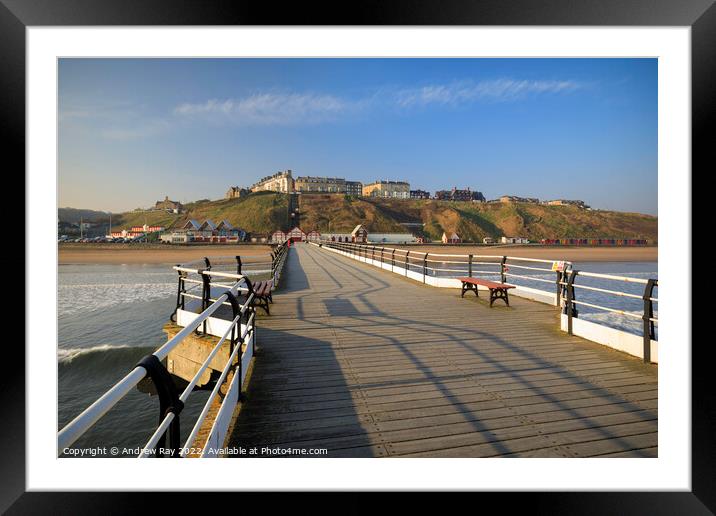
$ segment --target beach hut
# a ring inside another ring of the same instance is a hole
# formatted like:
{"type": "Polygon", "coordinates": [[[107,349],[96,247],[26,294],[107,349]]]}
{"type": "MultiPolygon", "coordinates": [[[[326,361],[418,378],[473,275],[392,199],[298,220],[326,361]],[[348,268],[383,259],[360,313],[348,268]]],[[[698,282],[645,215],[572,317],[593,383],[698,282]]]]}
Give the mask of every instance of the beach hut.
{"type": "Polygon", "coordinates": [[[442,240],[443,244],[457,244],[461,242],[461,240],[459,236],[454,232],[452,232],[448,237],[448,234],[444,232],[442,236],[442,240]]]}
{"type": "Polygon", "coordinates": [[[287,240],[290,240],[294,242],[301,242],[306,240],[306,234],[298,227],[293,227],[287,234],[287,240]]]}
{"type": "Polygon", "coordinates": [[[316,230],[312,230],[306,234],[306,239],[310,242],[319,242],[321,239],[321,233],[316,230]]]}
{"type": "Polygon", "coordinates": [[[366,243],[368,239],[368,233],[366,229],[360,224],[358,224],[351,233],[351,237],[353,242],[358,243],[366,243]]]}
{"type": "Polygon", "coordinates": [[[284,242],[288,239],[286,233],[281,230],[278,230],[271,234],[270,242],[279,244],[284,242]]]}

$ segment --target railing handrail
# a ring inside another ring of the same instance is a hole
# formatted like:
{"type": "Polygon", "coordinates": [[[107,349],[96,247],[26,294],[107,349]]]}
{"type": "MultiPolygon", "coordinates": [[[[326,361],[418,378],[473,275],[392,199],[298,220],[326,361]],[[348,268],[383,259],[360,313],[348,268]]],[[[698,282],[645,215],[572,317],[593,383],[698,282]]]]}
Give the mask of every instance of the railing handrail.
{"type": "MultiPolygon", "coordinates": [[[[204,361],[182,393],[178,398],[182,403],[186,403],[195,386],[202,375],[216,355],[227,338],[234,330],[237,323],[240,323],[241,319],[250,305],[253,295],[253,293],[235,316],[226,330],[204,361]]],[[[150,438],[140,453],[139,458],[148,457],[175,418],[176,416],[174,412],[169,412],[150,438]]],[[[192,443],[206,416],[213,398],[206,401],[205,406],[195,424],[196,432],[192,432],[184,444],[192,443]]],[[[254,315],[252,314],[247,322],[246,327],[237,340],[238,344],[237,348],[241,349],[244,340],[249,331],[250,325],[253,321],[254,315]]],[[[235,352],[232,353],[227,362],[227,367],[231,366],[235,352]]],[[[224,382],[217,382],[219,387],[224,382]]],[[[182,449],[186,449],[185,445],[182,449]]]]}
{"type": "MultiPolygon", "coordinates": [[[[147,375],[147,370],[141,366],[137,366],[121,380],[108,390],[98,399],[77,416],[58,433],[58,448],[60,452],[70,446],[78,439],[122,399],[147,375]]],[[[219,296],[215,302],[204,310],[192,321],[162,346],[152,353],[158,360],[162,360],[191,333],[217,310],[221,307],[225,299],[228,299],[228,292],[234,293],[239,284],[238,280],[235,286],[219,296]]]]}
{"type": "MultiPolygon", "coordinates": [[[[203,311],[163,345],[151,354],[160,362],[176,347],[223,305],[230,304],[234,307],[234,318],[226,331],[178,399],[183,403],[229,334],[241,320],[252,303],[254,296],[249,279],[240,272],[243,264],[240,256],[231,256],[225,258],[237,260],[238,273],[211,270],[211,261],[206,257],[189,263],[205,261],[206,268],[192,268],[183,263],[172,268],[179,273],[179,281],[176,314],[179,308],[184,308],[182,297],[190,297],[202,299],[203,311]],[[183,282],[200,283],[187,278],[187,274],[198,274],[206,280],[203,297],[188,295],[183,282]],[[211,277],[234,279],[234,284],[216,283],[212,284],[228,289],[214,299],[210,298],[211,277]],[[237,291],[248,291],[249,295],[243,305],[239,305],[235,297],[237,291]],[[209,301],[214,302],[207,306],[209,301]]],[[[143,365],[138,365],[123,378],[60,430],[58,434],[58,455],[72,445],[100,419],[120,401],[150,373],[143,365]]],[[[275,284],[278,279],[287,254],[287,246],[285,242],[269,254],[272,260],[259,262],[249,261],[247,265],[261,263],[270,264],[275,284]]],[[[174,412],[170,411],[165,416],[142,451],[141,456],[145,456],[152,443],[157,444],[177,416],[174,412]]],[[[245,339],[255,322],[255,312],[247,319],[245,330],[239,329],[240,338],[225,367],[221,379],[225,377],[237,351],[241,350],[245,339]]],[[[202,423],[213,397],[210,397],[200,419],[196,423],[197,428],[202,423]]],[[[210,257],[215,261],[224,257],[210,257]]],[[[236,341],[232,333],[232,343],[236,341]]],[[[190,439],[196,438],[193,433],[190,439]]]]}
{"type": "MultiPolygon", "coordinates": [[[[319,243],[323,244],[338,245],[364,247],[372,247],[386,251],[393,251],[402,253],[408,256],[412,254],[418,255],[421,259],[425,255],[425,251],[408,250],[406,249],[377,246],[371,243],[359,244],[352,242],[337,242],[324,240],[320,240],[319,243]]],[[[468,259],[471,255],[474,258],[486,258],[501,259],[503,255],[461,254],[451,254],[427,252],[428,256],[455,258],[459,257],[468,259]]],[[[505,256],[509,260],[545,263],[553,263],[557,261],[561,261],[572,266],[572,262],[564,260],[552,260],[535,258],[518,257],[514,256],[505,256]]]]}
{"type": "MultiPolygon", "coordinates": [[[[610,274],[587,272],[575,270],[572,262],[564,260],[552,260],[522,257],[469,254],[452,254],[430,253],[393,248],[377,247],[365,243],[322,241],[321,245],[351,252],[361,258],[369,258],[365,249],[372,249],[371,255],[375,257],[375,250],[379,248],[382,267],[385,251],[390,251],[391,267],[397,265],[406,271],[417,272],[422,268],[424,283],[429,270],[436,276],[436,272],[479,274],[500,274],[502,283],[506,283],[508,278],[516,278],[556,285],[556,305],[560,307],[568,317],[568,332],[572,333],[572,318],[577,316],[576,304],[640,319],[644,320],[644,360],[649,361],[649,341],[655,337],[654,323],[658,323],[658,317],[654,317],[652,304],[659,301],[653,294],[653,289],[658,287],[658,279],[646,279],[610,274]],[[594,291],[613,296],[644,300],[643,314],[604,306],[575,299],[575,288],[594,291]],[[635,284],[645,285],[644,291],[641,295],[604,288],[575,284],[574,280],[579,276],[635,284]],[[544,273],[556,273],[557,281],[510,272],[510,267],[544,273]],[[554,268],[549,269],[519,265],[512,262],[545,263],[552,263],[554,268]],[[472,269],[475,264],[499,265],[499,269],[492,272],[472,269]],[[467,265],[467,271],[452,267],[436,267],[427,265],[437,263],[467,265]],[[465,258],[459,261],[430,259],[439,257],[450,258],[465,258]],[[474,261],[489,258],[495,261],[486,262],[474,261]],[[561,268],[554,267],[554,263],[563,263],[561,268]],[[396,261],[396,252],[400,261],[396,261]]],[[[541,289],[535,289],[539,292],[549,293],[541,289]]]]}

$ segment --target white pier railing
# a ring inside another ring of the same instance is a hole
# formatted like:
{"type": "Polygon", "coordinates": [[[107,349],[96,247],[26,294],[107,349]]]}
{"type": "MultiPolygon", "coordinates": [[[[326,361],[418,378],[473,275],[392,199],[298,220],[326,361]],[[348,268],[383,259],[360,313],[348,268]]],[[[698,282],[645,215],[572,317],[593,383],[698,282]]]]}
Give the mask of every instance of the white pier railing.
{"type": "MultiPolygon", "coordinates": [[[[205,267],[194,267],[194,262],[173,267],[180,274],[176,309],[173,316],[182,329],[152,354],[145,357],[123,378],[58,432],[58,456],[70,447],[146,377],[151,379],[159,397],[160,423],[139,454],[139,458],[164,456],[186,457],[190,449],[199,449],[201,457],[214,457],[219,455],[225,439],[231,417],[239,400],[250,362],[254,355],[256,340],[256,312],[252,282],[242,271],[241,258],[233,257],[238,263],[238,271],[232,272],[212,269],[211,261],[207,258],[200,261],[205,267]],[[182,393],[178,394],[170,374],[161,362],[186,339],[201,327],[204,333],[216,335],[219,339],[182,393]],[[202,376],[228,339],[229,356],[214,387],[183,446],[180,443],[180,415],[185,404],[202,376]],[[194,444],[208,416],[222,386],[233,371],[233,377],[221,400],[221,404],[204,443],[194,444]],[[232,310],[231,321],[212,317],[223,306],[230,306],[232,310]],[[189,292],[202,286],[201,297],[189,292]],[[194,286],[187,289],[186,284],[194,286]]],[[[272,252],[268,272],[275,285],[279,281],[286,254],[285,244],[272,252]]],[[[216,264],[220,259],[212,258],[216,264]]]]}
{"type": "Polygon", "coordinates": [[[486,277],[515,286],[514,295],[561,307],[560,329],[609,346],[642,358],[647,362],[658,362],[658,343],[655,330],[658,320],[653,307],[659,301],[654,295],[654,289],[658,287],[658,280],[588,272],[574,270],[572,262],[512,256],[502,256],[471,254],[443,254],[363,244],[321,241],[317,246],[432,286],[447,288],[460,288],[462,284],[458,277],[486,277]],[[642,336],[578,317],[578,306],[642,321],[642,336]],[[617,298],[640,300],[644,303],[635,310],[628,310],[607,306],[608,300],[617,298]],[[598,293],[605,301],[601,303],[578,299],[575,289],[598,293]],[[611,287],[581,284],[574,281],[578,278],[597,279],[611,287]],[[643,285],[643,290],[636,292],[635,285],[643,285]],[[626,288],[627,284],[632,288],[630,293],[626,288]]]}

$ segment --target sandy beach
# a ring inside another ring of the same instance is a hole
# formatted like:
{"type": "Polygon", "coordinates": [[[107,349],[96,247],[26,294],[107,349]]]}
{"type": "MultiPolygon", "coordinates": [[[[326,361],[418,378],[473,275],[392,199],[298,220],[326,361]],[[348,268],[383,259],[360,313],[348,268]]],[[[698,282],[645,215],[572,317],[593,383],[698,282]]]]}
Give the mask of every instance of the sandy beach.
{"type": "MultiPolygon", "coordinates": [[[[158,244],[61,244],[59,248],[59,264],[178,264],[208,256],[231,256],[240,255],[250,262],[252,257],[256,259],[267,257],[272,247],[265,245],[171,246],[158,244]]],[[[415,251],[442,254],[467,254],[500,256],[504,255],[511,256],[580,262],[643,262],[658,261],[658,247],[620,247],[516,246],[481,246],[417,245],[405,246],[395,245],[396,248],[408,248],[415,251]]]]}
{"type": "Polygon", "coordinates": [[[647,247],[598,247],[554,246],[475,246],[425,245],[403,246],[396,246],[396,248],[407,248],[417,251],[444,254],[469,254],[499,256],[505,255],[509,256],[578,262],[658,262],[658,247],[653,246],[647,247]]]}
{"type": "Polygon", "coordinates": [[[58,264],[179,264],[209,256],[234,256],[239,255],[246,258],[244,262],[261,259],[269,259],[271,246],[265,245],[222,245],[200,246],[174,246],[158,244],[60,244],[58,258],[58,264]]]}

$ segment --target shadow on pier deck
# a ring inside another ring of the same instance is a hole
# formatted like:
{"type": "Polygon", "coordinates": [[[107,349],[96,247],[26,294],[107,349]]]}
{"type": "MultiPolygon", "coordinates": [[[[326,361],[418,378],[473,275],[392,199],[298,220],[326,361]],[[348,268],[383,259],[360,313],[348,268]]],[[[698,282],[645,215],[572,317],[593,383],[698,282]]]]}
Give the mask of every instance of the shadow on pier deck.
{"type": "Polygon", "coordinates": [[[488,308],[486,300],[468,296],[461,300],[459,290],[428,287],[306,244],[300,244],[291,249],[284,273],[283,288],[276,294],[271,316],[259,319],[257,353],[247,391],[232,430],[228,445],[264,448],[327,449],[327,457],[386,457],[390,456],[465,457],[515,456],[520,457],[655,457],[657,453],[657,367],[558,330],[557,308],[512,296],[511,307],[488,308]]]}

